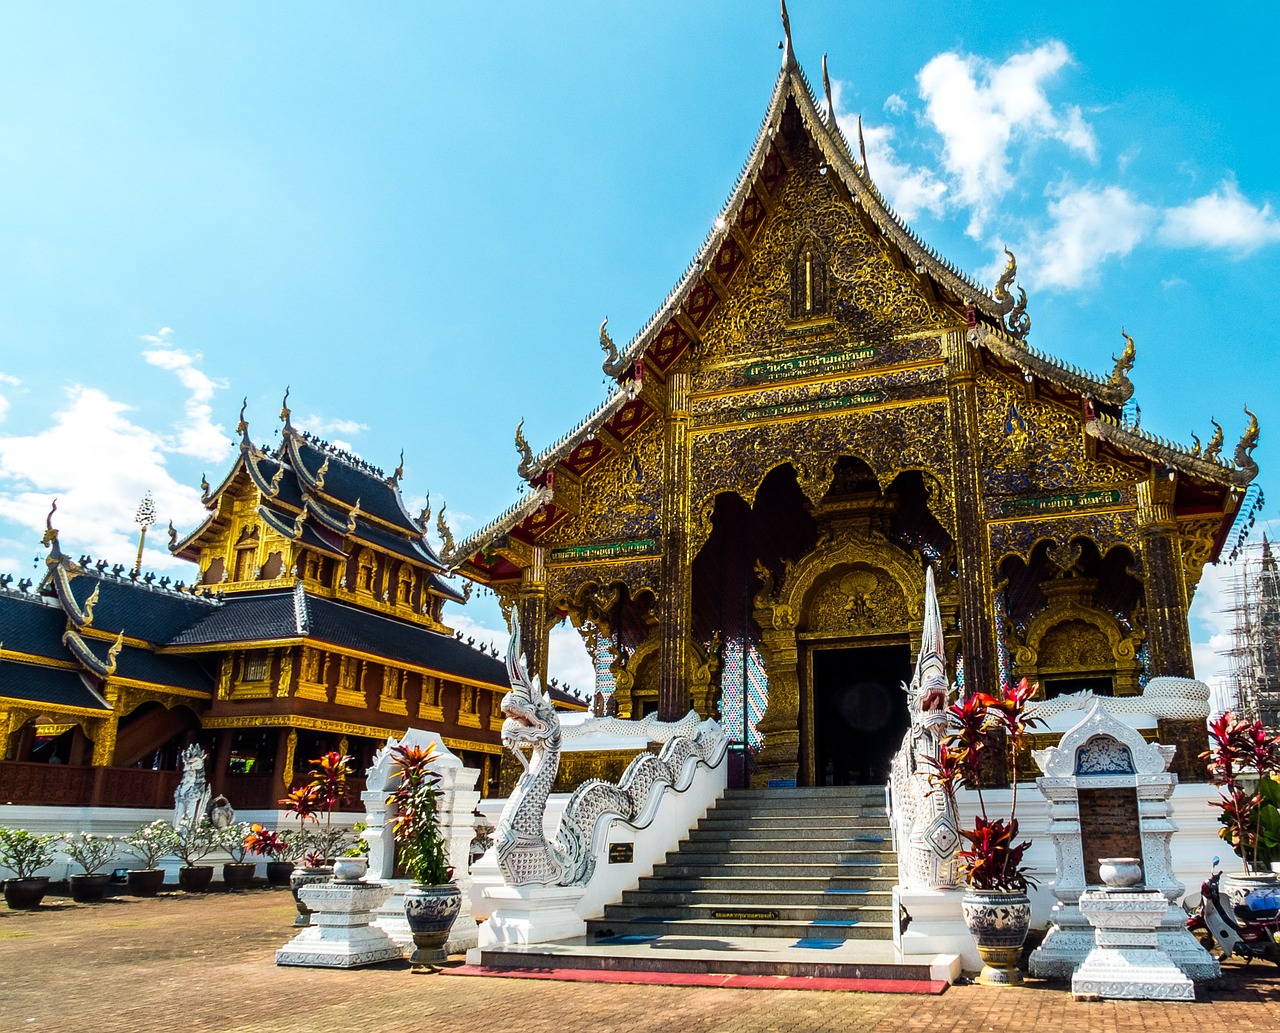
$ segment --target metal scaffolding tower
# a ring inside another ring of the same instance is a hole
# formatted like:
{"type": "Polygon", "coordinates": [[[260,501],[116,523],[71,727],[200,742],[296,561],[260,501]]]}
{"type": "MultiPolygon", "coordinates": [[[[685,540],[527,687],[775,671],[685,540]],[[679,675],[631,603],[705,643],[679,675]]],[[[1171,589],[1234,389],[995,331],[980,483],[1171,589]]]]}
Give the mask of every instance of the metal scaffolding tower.
{"type": "Polygon", "coordinates": [[[1232,583],[1233,603],[1228,611],[1234,618],[1232,647],[1223,653],[1230,659],[1230,677],[1235,691],[1239,715],[1249,720],[1261,720],[1271,732],[1280,731],[1280,564],[1270,543],[1264,535],[1261,543],[1241,548],[1235,562],[1236,573],[1232,583]]]}

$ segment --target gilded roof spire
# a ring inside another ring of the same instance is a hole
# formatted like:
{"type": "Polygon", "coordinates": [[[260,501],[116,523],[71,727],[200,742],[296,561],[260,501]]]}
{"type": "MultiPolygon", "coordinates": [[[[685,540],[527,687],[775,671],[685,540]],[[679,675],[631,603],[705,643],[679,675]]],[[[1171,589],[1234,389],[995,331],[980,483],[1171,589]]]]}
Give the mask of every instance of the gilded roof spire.
{"type": "Polygon", "coordinates": [[[399,453],[399,459],[397,467],[394,470],[391,479],[393,483],[397,483],[403,478],[404,456],[404,451],[402,447],[399,453]]]}
{"type": "Polygon", "coordinates": [[[362,512],[361,509],[361,499],[357,498],[355,505],[348,515],[347,526],[347,530],[348,534],[353,534],[356,528],[357,521],[362,512]]]}
{"type": "Polygon", "coordinates": [[[248,443],[248,424],[246,419],[247,399],[247,395],[243,400],[239,414],[236,433],[242,437],[242,442],[248,443]]]}
{"type": "Polygon", "coordinates": [[[52,503],[51,508],[46,518],[46,530],[42,537],[42,546],[51,547],[50,561],[53,561],[59,552],[58,545],[58,530],[52,526],[52,518],[57,509],[57,499],[55,498],[52,503]]]}
{"type": "Polygon", "coordinates": [[[291,419],[291,410],[288,405],[288,400],[290,392],[290,387],[286,386],[282,402],[280,413],[280,418],[284,425],[284,429],[289,432],[292,432],[291,419]]]}
{"type": "Polygon", "coordinates": [[[329,467],[329,457],[326,455],[325,459],[314,477],[316,490],[321,491],[324,489],[324,483],[329,467]]]}
{"type": "Polygon", "coordinates": [[[610,376],[616,375],[615,369],[618,363],[619,355],[618,349],[607,329],[608,317],[606,316],[600,325],[599,332],[599,339],[601,347],[605,354],[604,371],[610,376]]]}
{"type": "Polygon", "coordinates": [[[867,160],[865,144],[863,134],[861,113],[857,117],[858,140],[861,159],[864,173],[869,177],[869,166],[867,160]]]}
{"type": "Polygon", "coordinates": [[[524,420],[523,417],[517,425],[515,436],[515,445],[521,458],[518,468],[519,472],[523,477],[532,466],[534,457],[530,446],[522,431],[524,420]]]}
{"type": "Polygon", "coordinates": [[[170,550],[174,549],[176,547],[178,534],[176,527],[170,519],[167,530],[169,539],[168,546],[170,550]]]}
{"type": "Polygon", "coordinates": [[[1250,418],[1249,423],[1236,448],[1234,456],[1234,463],[1236,467],[1244,469],[1252,468],[1256,471],[1256,464],[1252,459],[1252,452],[1256,448],[1259,437],[1259,425],[1256,415],[1250,411],[1246,405],[1243,412],[1250,418]]]}
{"type": "Polygon", "coordinates": [[[445,519],[445,511],[447,507],[447,503],[441,505],[441,507],[437,515],[437,529],[441,542],[443,552],[450,553],[455,549],[455,543],[452,533],[445,519]]]}
{"type": "Polygon", "coordinates": [[[1012,285],[1017,272],[1017,265],[1016,258],[1006,246],[1004,250],[1008,260],[1004,269],[993,288],[992,297],[998,303],[1001,314],[1006,314],[1014,308],[1014,299],[1008,289],[1012,285]]]}
{"type": "Polygon", "coordinates": [[[1223,428],[1215,419],[1211,418],[1210,421],[1214,428],[1214,433],[1205,449],[1203,454],[1205,459],[1218,459],[1225,439],[1223,428]]]}
{"type": "Polygon", "coordinates": [[[779,45],[783,52],[783,66],[789,68],[796,64],[792,42],[790,19],[787,8],[786,0],[780,0],[781,18],[784,34],[784,41],[779,45]]]}
{"type": "Polygon", "coordinates": [[[425,533],[429,525],[431,514],[431,508],[430,495],[428,490],[424,500],[424,505],[420,513],[418,522],[421,530],[425,533]]]}
{"type": "Polygon", "coordinates": [[[822,78],[826,108],[825,117],[826,122],[829,127],[833,125],[835,119],[833,98],[831,84],[828,72],[827,54],[824,53],[822,57],[822,78]]]}
{"type": "Polygon", "coordinates": [[[118,656],[122,649],[124,633],[122,629],[118,635],[115,641],[108,651],[108,657],[106,665],[106,674],[109,677],[115,673],[117,666],[118,656]]]}

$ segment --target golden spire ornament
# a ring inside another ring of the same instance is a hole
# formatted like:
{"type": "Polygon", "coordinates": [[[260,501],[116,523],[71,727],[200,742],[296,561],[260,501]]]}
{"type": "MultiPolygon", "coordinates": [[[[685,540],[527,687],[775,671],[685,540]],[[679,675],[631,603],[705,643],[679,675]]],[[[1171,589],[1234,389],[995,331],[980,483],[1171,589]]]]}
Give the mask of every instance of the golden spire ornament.
{"type": "Polygon", "coordinates": [[[142,499],[134,516],[134,520],[140,527],[140,533],[136,559],[133,570],[134,574],[139,573],[141,568],[146,533],[148,528],[157,522],[156,509],[152,494],[148,491],[142,499]]]}

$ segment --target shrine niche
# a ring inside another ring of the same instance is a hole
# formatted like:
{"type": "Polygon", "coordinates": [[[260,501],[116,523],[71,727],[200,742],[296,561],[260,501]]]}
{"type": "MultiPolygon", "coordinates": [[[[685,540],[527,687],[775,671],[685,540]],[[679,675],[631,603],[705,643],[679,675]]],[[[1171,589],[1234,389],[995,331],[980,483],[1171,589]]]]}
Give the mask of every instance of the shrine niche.
{"type": "MultiPolygon", "coordinates": [[[[756,784],[814,783],[828,777],[817,753],[827,749],[834,779],[875,777],[874,767],[841,752],[822,715],[852,713],[896,680],[918,636],[925,566],[938,573],[950,661],[962,654],[965,685],[993,692],[1008,674],[1031,676],[1053,692],[1085,687],[1124,696],[1154,675],[1192,675],[1187,607],[1200,570],[1216,558],[1254,476],[1258,425],[1251,413],[1230,461],[1221,446],[1191,449],[1149,436],[1130,421],[1136,343],[1121,336],[1100,373],[1087,372],[1029,345],[1030,322],[1014,256],[988,289],[927,248],[887,206],[859,156],[852,153],[787,50],[759,133],[731,197],[681,279],[625,346],[599,326],[609,397],[540,454],[517,435],[524,494],[508,511],[445,553],[449,567],[490,588],[533,629],[566,614],[592,643],[626,658],[619,685],[634,718],[655,699],[662,719],[680,718],[693,698],[715,699],[701,679],[714,637],[762,660],[764,678],[752,675],[757,713],[767,681],[756,784]],[[616,582],[652,591],[653,608],[643,616],[597,603],[590,594],[616,582]]],[[[545,643],[530,635],[525,647],[531,671],[545,661],[545,643]]]]}

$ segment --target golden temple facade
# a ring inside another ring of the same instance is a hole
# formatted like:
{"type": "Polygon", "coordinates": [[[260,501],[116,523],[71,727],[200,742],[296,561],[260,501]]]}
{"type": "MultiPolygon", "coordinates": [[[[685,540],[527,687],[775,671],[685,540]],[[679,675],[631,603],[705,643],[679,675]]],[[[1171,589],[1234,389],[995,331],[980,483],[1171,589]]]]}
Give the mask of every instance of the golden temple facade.
{"type": "Polygon", "coordinates": [[[749,159],[721,215],[682,279],[644,328],[623,348],[600,326],[605,371],[615,382],[606,401],[560,441],[536,455],[518,428],[519,471],[530,487],[519,504],[441,556],[447,566],[493,589],[506,607],[520,607],[530,669],[546,675],[548,630],[565,617],[611,656],[618,715],[717,713],[720,656],[728,639],[749,640],[762,658],[769,686],[755,783],[880,781],[905,721],[899,683],[908,679],[920,637],[926,564],[936,570],[949,652],[965,687],[992,688],[1004,679],[1028,676],[1050,695],[1076,690],[1134,695],[1151,675],[1193,676],[1188,607],[1204,566],[1217,558],[1257,469],[1251,456],[1259,431],[1251,413],[1233,457],[1224,457],[1221,428],[1207,447],[1187,448],[1149,436],[1127,417],[1137,347],[1125,334],[1106,374],[1084,372],[1029,346],[1026,295],[1017,288],[1014,256],[994,289],[983,288],[929,249],[892,211],[836,124],[829,88],[819,102],[794,58],[788,36],[782,67],[749,159]]]}

